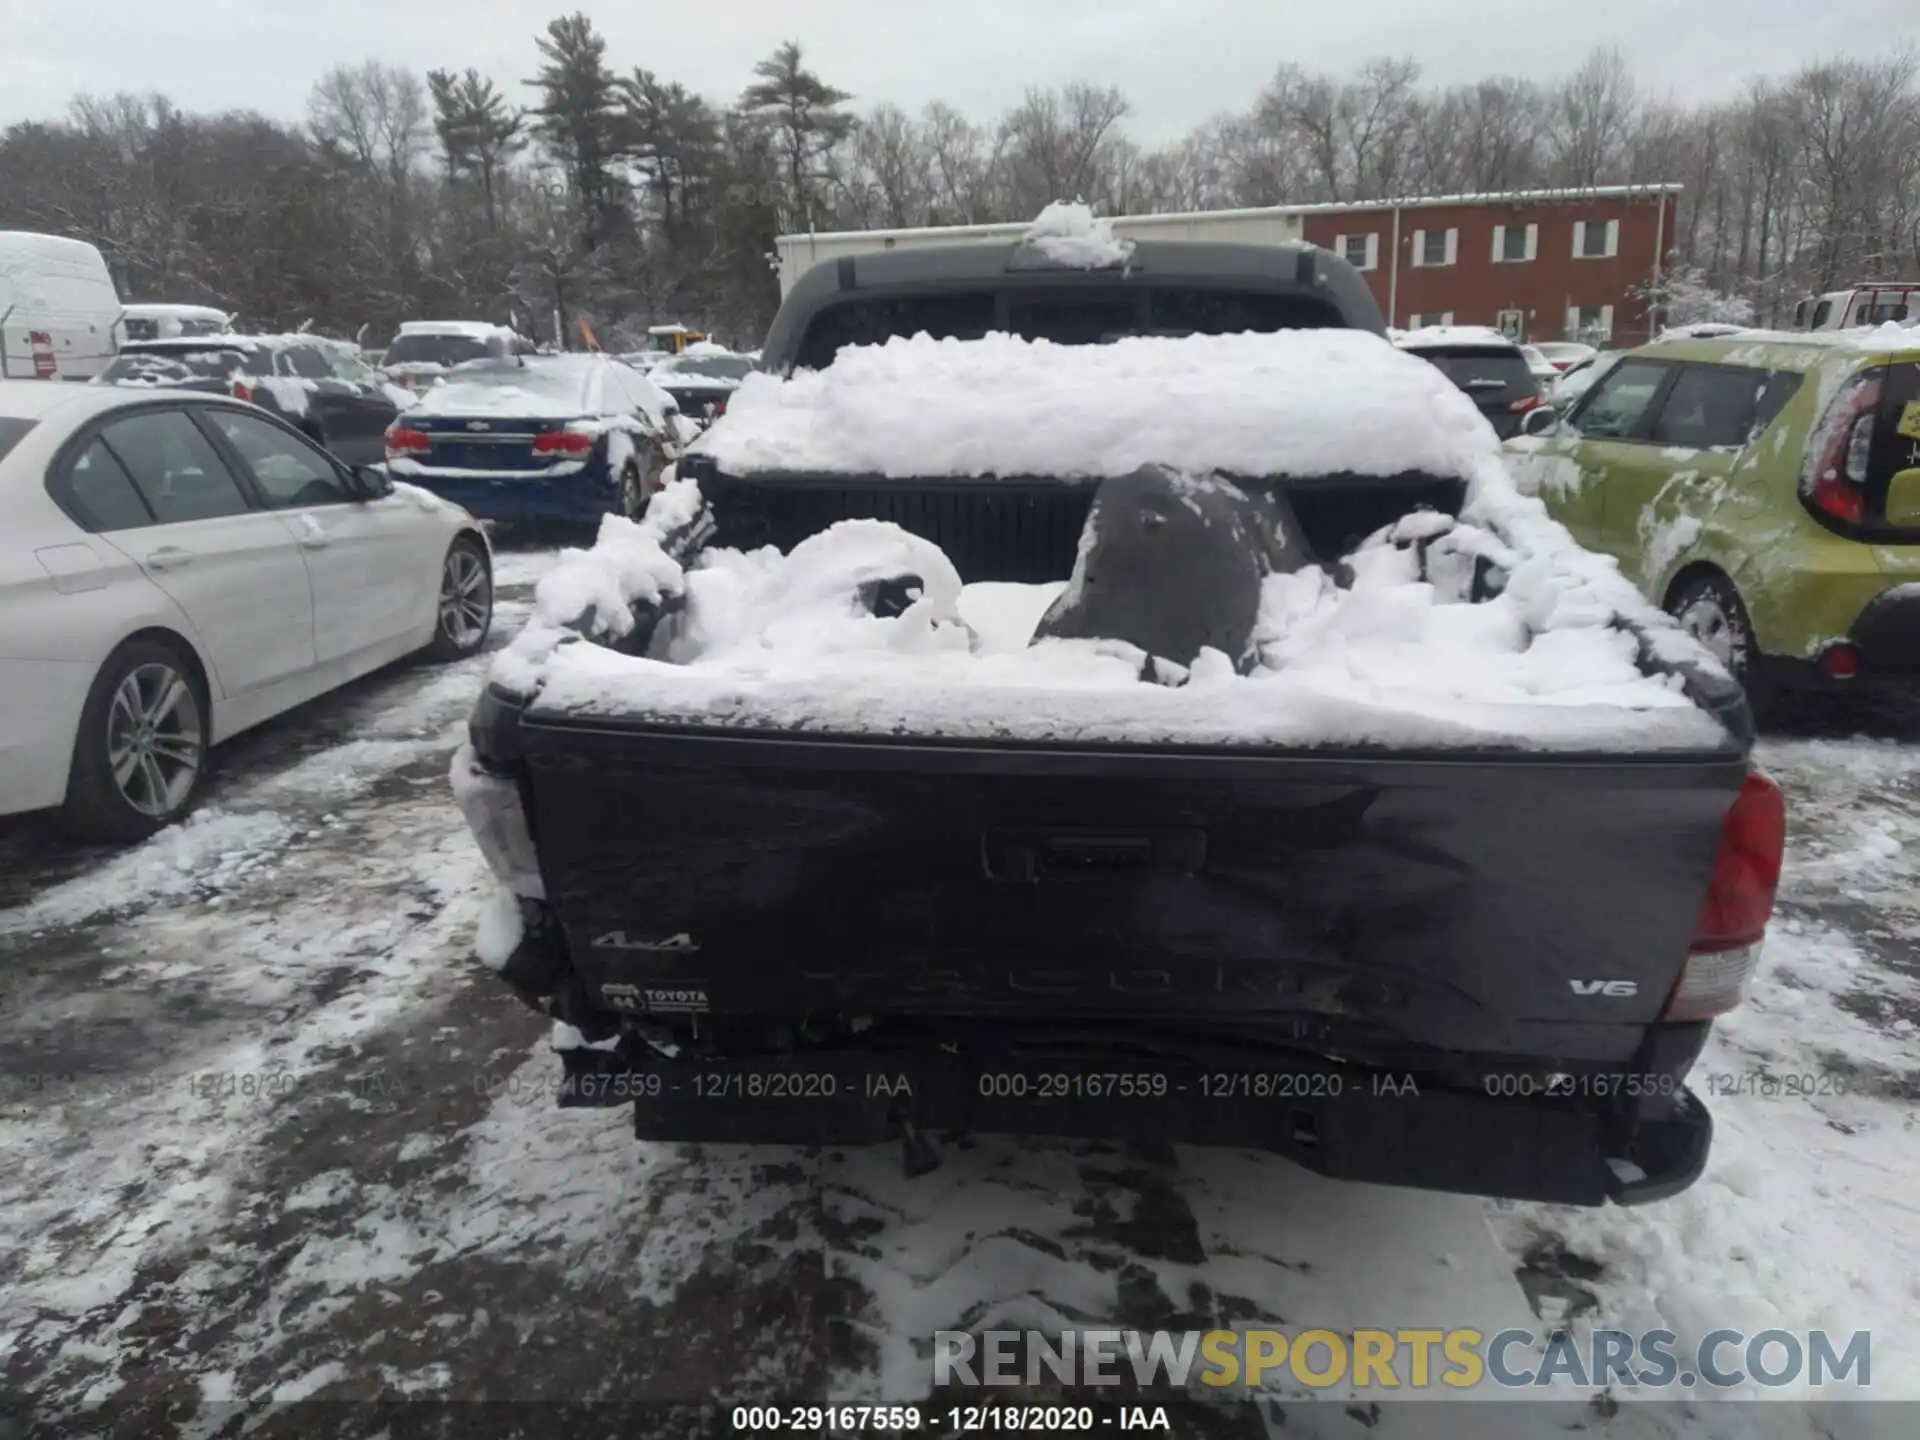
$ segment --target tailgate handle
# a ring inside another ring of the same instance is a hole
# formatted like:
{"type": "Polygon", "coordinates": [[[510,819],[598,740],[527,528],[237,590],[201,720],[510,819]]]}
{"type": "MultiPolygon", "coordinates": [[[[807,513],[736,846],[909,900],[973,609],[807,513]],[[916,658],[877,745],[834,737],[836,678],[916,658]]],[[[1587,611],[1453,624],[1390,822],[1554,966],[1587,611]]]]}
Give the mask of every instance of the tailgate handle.
{"type": "Polygon", "coordinates": [[[1205,859],[1205,831],[1193,828],[1131,830],[1049,827],[1029,830],[1013,829],[989,831],[984,838],[983,859],[988,878],[1015,883],[1034,883],[1044,880],[1090,879],[1128,873],[1196,874],[1205,859]]]}

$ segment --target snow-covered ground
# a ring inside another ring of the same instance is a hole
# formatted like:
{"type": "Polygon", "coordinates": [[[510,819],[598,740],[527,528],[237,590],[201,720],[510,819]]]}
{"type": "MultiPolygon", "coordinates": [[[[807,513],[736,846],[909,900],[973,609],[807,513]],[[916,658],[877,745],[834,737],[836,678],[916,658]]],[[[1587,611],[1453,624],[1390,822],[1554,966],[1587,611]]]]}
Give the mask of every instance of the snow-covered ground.
{"type": "MultiPolygon", "coordinates": [[[[28,825],[0,830],[0,1100],[0,1389],[52,1423],[90,1399],[196,1437],[275,1400],[304,1397],[617,1398],[912,1396],[924,1389],[932,1331],[971,1326],[1291,1324],[1579,1325],[1873,1329],[1875,1393],[1920,1397],[1920,1132],[1920,946],[1920,713],[1893,715],[1875,739],[1809,733],[1763,745],[1795,808],[1784,900],[1754,1001],[1717,1030],[1704,1073],[1854,1076],[1855,1094],[1709,1096],[1719,1135],[1707,1178],[1673,1202],[1639,1211],[1577,1211],[1328,1183],[1269,1156],[984,1139],[909,1181],[893,1148],[815,1152],[635,1144],[622,1112],[556,1112],[545,1029],[467,958],[486,873],[449,798],[445,773],[486,657],[449,670],[401,666],[236,742],[196,822],[124,854],[74,853],[28,825]]],[[[1519,1435],[1545,1434],[1538,1412],[1438,1406],[1381,1412],[1288,1402],[1286,1434],[1519,1435]]],[[[1802,1407],[1701,1404],[1585,1411],[1588,1436],[1816,1434],[1802,1407]]],[[[523,619],[546,553],[502,556],[501,632],[523,619]]],[[[980,594],[972,617],[990,631],[1006,597],[980,594]]]]}

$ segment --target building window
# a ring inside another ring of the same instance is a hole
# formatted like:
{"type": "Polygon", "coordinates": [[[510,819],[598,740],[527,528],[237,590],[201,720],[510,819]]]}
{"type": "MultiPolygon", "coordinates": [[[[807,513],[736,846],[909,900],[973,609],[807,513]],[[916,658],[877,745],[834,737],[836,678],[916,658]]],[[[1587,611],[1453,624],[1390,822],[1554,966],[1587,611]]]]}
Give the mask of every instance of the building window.
{"type": "Polygon", "coordinates": [[[1617,220],[1598,221],[1587,220],[1573,222],[1573,258],[1608,258],[1617,256],[1619,225],[1617,220]]]}
{"type": "Polygon", "coordinates": [[[1566,324],[1566,339],[1594,344],[1602,344],[1611,339],[1614,309],[1613,305],[1568,307],[1566,324]]]}
{"type": "Polygon", "coordinates": [[[1451,326],[1454,322],[1454,311],[1436,312],[1416,313],[1410,316],[1408,329],[1418,329],[1434,326],[1451,326]]]}
{"type": "Polygon", "coordinates": [[[1357,270],[1370,271],[1378,267],[1378,233],[1337,235],[1332,249],[1357,270]]]}
{"type": "Polygon", "coordinates": [[[1492,259],[1494,263],[1524,263],[1537,259],[1538,224],[1528,224],[1523,226],[1495,226],[1493,233],[1492,259]]]}
{"type": "Polygon", "coordinates": [[[1456,263],[1458,230],[1454,227],[1442,230],[1415,230],[1412,237],[1412,262],[1415,266],[1426,267],[1450,266],[1456,263]]]}
{"type": "Polygon", "coordinates": [[[1517,342],[1524,336],[1525,311],[1515,309],[1498,311],[1496,319],[1496,329],[1517,342]]]}

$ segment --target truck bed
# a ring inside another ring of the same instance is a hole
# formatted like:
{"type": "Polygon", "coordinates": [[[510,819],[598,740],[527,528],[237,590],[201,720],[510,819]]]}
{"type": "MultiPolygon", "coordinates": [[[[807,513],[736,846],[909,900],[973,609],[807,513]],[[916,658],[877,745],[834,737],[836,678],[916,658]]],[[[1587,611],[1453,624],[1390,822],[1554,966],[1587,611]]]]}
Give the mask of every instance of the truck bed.
{"type": "Polygon", "coordinates": [[[1779,790],[1749,771],[1752,724],[1739,686],[1605,564],[1514,492],[1486,428],[1450,384],[1369,336],[1123,341],[1109,348],[890,342],[780,387],[748,386],[637,525],[609,519],[599,544],[541,582],[533,622],[496,665],[453,776],[472,828],[519,907],[487,961],[558,1028],[568,1104],[633,1102],[637,1134],[653,1139],[854,1143],[895,1137],[923,1165],[937,1131],[1003,1131],[1263,1146],[1336,1176],[1567,1203],[1644,1202],[1686,1187],[1704,1164],[1712,1123],[1683,1083],[1716,1014],[1739,1001],[1778,878],[1779,790]],[[966,621],[968,583],[1066,581],[1063,604],[1116,594],[1174,608],[1208,589],[1179,556],[1230,569],[1237,556],[1198,545],[1106,569],[1102,523],[1081,524],[1098,484],[1138,479],[1137,466],[1161,466],[1154,536],[1244,534],[1200,499],[1272,483],[1298,524],[1252,579],[1253,628],[1219,646],[1102,630],[989,634],[966,621]],[[1168,384],[1216,362],[1192,413],[1168,384]]]}

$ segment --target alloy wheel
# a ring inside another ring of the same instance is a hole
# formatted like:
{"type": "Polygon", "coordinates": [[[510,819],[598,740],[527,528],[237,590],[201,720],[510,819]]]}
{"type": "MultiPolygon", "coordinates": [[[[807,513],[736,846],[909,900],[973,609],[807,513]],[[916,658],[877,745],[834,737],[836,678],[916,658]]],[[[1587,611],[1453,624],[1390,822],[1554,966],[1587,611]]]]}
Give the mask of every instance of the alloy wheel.
{"type": "Polygon", "coordinates": [[[445,562],[439,604],[442,632],[458,647],[465,649],[477,643],[484,636],[490,619],[491,599],[489,580],[484,562],[466,546],[457,546],[449,552],[445,562]]]}
{"type": "Polygon", "coordinates": [[[181,807],[193,789],[205,755],[205,737],[200,705],[192,686],[175,667],[152,661],[130,670],[116,689],[107,714],[107,755],[113,780],[123,798],[137,811],[149,817],[163,817],[181,807]]]}

